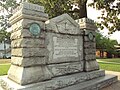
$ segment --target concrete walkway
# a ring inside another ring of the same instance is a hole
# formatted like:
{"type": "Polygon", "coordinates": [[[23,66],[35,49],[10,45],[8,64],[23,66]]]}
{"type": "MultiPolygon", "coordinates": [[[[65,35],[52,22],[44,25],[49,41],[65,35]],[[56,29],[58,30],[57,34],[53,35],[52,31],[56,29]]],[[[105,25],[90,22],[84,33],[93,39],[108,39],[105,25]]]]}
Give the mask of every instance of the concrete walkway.
{"type": "Polygon", "coordinates": [[[102,89],[103,90],[120,90],[120,72],[107,71],[105,72],[106,74],[117,75],[118,77],[118,79],[119,81],[109,86],[102,89]]]}

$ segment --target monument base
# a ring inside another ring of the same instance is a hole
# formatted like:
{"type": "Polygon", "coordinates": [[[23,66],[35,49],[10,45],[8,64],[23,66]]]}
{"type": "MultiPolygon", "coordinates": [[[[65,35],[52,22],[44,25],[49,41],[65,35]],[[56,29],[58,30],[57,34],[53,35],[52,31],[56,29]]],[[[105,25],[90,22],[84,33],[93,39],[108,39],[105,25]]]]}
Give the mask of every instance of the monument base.
{"type": "Polygon", "coordinates": [[[104,87],[109,85],[117,81],[117,76],[105,75],[105,71],[103,70],[98,70],[90,72],[85,72],[77,73],[65,76],[60,77],[56,77],[50,80],[36,83],[22,86],[14,82],[7,78],[7,76],[1,77],[0,82],[0,90],[97,90],[104,87]]]}

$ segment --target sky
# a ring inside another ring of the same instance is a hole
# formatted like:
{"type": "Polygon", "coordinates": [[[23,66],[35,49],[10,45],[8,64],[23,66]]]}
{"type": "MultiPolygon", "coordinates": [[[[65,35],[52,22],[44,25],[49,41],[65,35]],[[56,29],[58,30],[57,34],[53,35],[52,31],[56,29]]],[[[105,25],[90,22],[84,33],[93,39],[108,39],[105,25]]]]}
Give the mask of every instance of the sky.
{"type": "MultiPolygon", "coordinates": [[[[87,7],[88,18],[89,18],[95,21],[99,21],[100,20],[96,18],[98,17],[101,15],[101,11],[96,10],[91,7],[87,7]]],[[[118,41],[119,44],[120,42],[120,31],[117,31],[111,35],[110,36],[111,39],[114,39],[118,41]]],[[[108,36],[108,29],[106,27],[105,29],[100,31],[102,34],[106,36],[107,34],[108,36]]],[[[92,2],[92,0],[88,0],[88,3],[92,2]]]]}

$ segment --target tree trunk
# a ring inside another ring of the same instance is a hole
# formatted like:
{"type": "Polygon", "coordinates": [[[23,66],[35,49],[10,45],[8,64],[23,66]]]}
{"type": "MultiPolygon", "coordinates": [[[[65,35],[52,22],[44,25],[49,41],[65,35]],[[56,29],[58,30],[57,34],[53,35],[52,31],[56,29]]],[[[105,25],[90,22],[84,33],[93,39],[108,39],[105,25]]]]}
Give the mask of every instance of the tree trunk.
{"type": "Polygon", "coordinates": [[[100,52],[102,53],[102,58],[104,58],[104,51],[100,52]]]}
{"type": "Polygon", "coordinates": [[[87,7],[86,3],[87,5],[87,0],[79,0],[79,6],[77,7],[81,8],[79,10],[79,18],[87,18],[87,7]]]}
{"type": "Polygon", "coordinates": [[[112,58],[112,54],[108,52],[107,53],[107,58],[112,58]]]}
{"type": "Polygon", "coordinates": [[[102,50],[100,50],[100,58],[102,58],[102,50]]]}

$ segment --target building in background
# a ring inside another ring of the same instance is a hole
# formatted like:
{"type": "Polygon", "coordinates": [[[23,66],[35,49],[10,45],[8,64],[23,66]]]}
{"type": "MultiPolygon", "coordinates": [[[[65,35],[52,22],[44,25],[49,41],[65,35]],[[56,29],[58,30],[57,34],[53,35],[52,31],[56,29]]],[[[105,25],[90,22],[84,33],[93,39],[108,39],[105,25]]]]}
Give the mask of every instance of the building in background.
{"type": "Polygon", "coordinates": [[[5,41],[7,42],[3,41],[1,42],[0,43],[0,58],[11,58],[11,46],[10,42],[5,41]]]}

